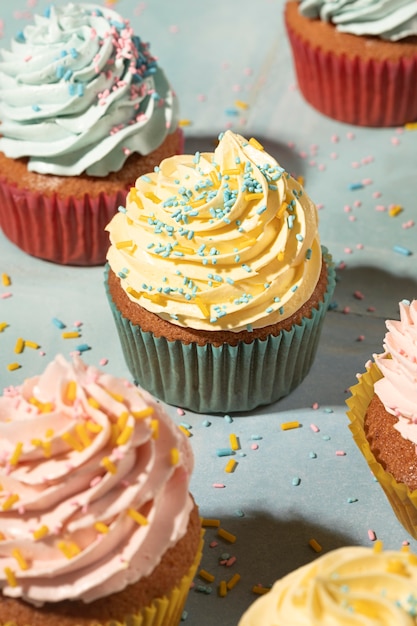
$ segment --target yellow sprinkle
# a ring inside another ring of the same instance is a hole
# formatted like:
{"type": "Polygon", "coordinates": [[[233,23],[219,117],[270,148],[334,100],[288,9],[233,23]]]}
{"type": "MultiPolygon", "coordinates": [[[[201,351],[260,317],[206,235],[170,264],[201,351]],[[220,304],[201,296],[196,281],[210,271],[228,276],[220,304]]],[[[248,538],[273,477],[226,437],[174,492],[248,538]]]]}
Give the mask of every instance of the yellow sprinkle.
{"type": "Polygon", "coordinates": [[[132,435],[134,430],[132,426],[126,426],[120,434],[116,441],[116,444],[120,446],[125,444],[128,442],[132,435]]]}
{"type": "Polygon", "coordinates": [[[127,411],[123,411],[117,420],[117,424],[121,432],[124,429],[127,423],[129,416],[129,412],[127,411]]]}
{"type": "Polygon", "coordinates": [[[4,322],[1,322],[0,325],[0,332],[2,332],[9,326],[8,323],[4,322]]]}
{"type": "Polygon", "coordinates": [[[378,622],[380,617],[380,609],[375,607],[370,604],[368,600],[364,601],[365,600],[353,600],[351,603],[351,610],[355,613],[376,619],[378,622]]]}
{"type": "Polygon", "coordinates": [[[236,573],[231,578],[227,583],[227,589],[230,590],[234,588],[235,586],[239,581],[241,577],[240,574],[236,573]]]}
{"type": "Polygon", "coordinates": [[[132,413],[131,413],[135,419],[140,419],[145,418],[153,414],[154,412],[154,408],[150,406],[143,409],[136,411],[132,411],[132,413]]]}
{"type": "Polygon", "coordinates": [[[76,398],[77,388],[77,382],[72,380],[67,383],[64,395],[66,400],[70,403],[74,402],[76,398]]]}
{"type": "Polygon", "coordinates": [[[212,574],[211,574],[204,569],[200,569],[199,574],[200,577],[209,582],[213,582],[215,580],[215,576],[212,574]]]}
{"type": "Polygon", "coordinates": [[[19,363],[15,362],[11,363],[10,362],[7,366],[7,368],[9,371],[13,371],[18,369],[22,366],[19,363]]]}
{"type": "Polygon", "coordinates": [[[400,549],[401,552],[404,552],[408,554],[410,551],[410,546],[408,545],[402,545],[400,549]]]}
{"type": "Polygon", "coordinates": [[[220,597],[225,597],[227,594],[227,587],[225,579],[219,582],[218,592],[220,597]]]}
{"type": "Polygon", "coordinates": [[[281,429],[284,430],[294,429],[299,427],[300,425],[301,424],[297,421],[290,421],[281,424],[281,429]]]}
{"type": "Polygon", "coordinates": [[[49,532],[49,530],[48,526],[44,525],[43,525],[38,528],[38,529],[33,531],[33,536],[35,540],[37,540],[41,539],[46,536],[49,532]]]}
{"type": "Polygon", "coordinates": [[[373,545],[373,551],[377,553],[378,553],[382,552],[383,548],[383,542],[380,540],[376,540],[373,545]]]}
{"type": "Polygon", "coordinates": [[[191,124],[191,120],[187,119],[181,119],[178,121],[178,125],[181,127],[184,127],[192,125],[191,124]]]}
{"type": "Polygon", "coordinates": [[[12,555],[15,559],[22,570],[27,570],[29,566],[26,560],[22,554],[19,549],[16,548],[12,550],[12,555]]]}
{"type": "Polygon", "coordinates": [[[57,545],[57,546],[63,553],[66,557],[66,558],[70,559],[79,554],[81,550],[80,549],[75,542],[71,542],[59,541],[57,545]]]}
{"type": "Polygon", "coordinates": [[[417,564],[417,555],[413,553],[410,553],[406,556],[408,557],[408,561],[414,566],[416,566],[417,564]]]}
{"type": "Polygon", "coordinates": [[[140,298],[142,294],[139,292],[135,290],[131,287],[127,287],[126,290],[130,295],[136,299],[138,299],[140,298]]]}
{"type": "Polygon", "coordinates": [[[215,188],[218,188],[220,185],[220,183],[218,175],[213,169],[211,172],[210,170],[209,177],[211,181],[212,181],[215,188]]]}
{"type": "Polygon", "coordinates": [[[191,248],[183,246],[178,245],[174,247],[174,252],[181,252],[184,254],[190,255],[194,255],[195,253],[195,251],[191,248]]]}
{"type": "Polygon", "coordinates": [[[24,345],[25,343],[25,347],[37,350],[38,349],[40,348],[40,345],[35,342],[29,340],[25,340],[24,345]]]}
{"type": "Polygon", "coordinates": [[[2,541],[6,539],[6,535],[5,537],[4,533],[0,532],[0,541],[2,541]]]}
{"type": "Polygon", "coordinates": [[[234,247],[235,247],[239,250],[243,249],[244,248],[252,247],[257,241],[256,239],[252,238],[247,238],[240,242],[235,244],[234,247]]]}
{"type": "Polygon", "coordinates": [[[98,409],[100,406],[99,402],[94,398],[93,397],[89,397],[87,401],[90,406],[94,408],[98,409]]]}
{"type": "Polygon", "coordinates": [[[3,511],[9,510],[12,508],[15,503],[19,501],[19,499],[20,499],[18,494],[12,494],[3,502],[2,507],[3,511]]]}
{"type": "Polygon", "coordinates": [[[237,463],[234,459],[230,459],[226,465],[225,468],[225,472],[228,473],[233,473],[237,465],[237,463]]]}
{"type": "Polygon", "coordinates": [[[176,448],[172,448],[170,451],[170,461],[171,465],[175,466],[178,464],[180,456],[179,450],[176,448]]]}
{"type": "Polygon", "coordinates": [[[254,585],[252,588],[252,592],[258,595],[263,595],[269,592],[270,590],[270,588],[259,585],[254,585]]]}
{"type": "Polygon", "coordinates": [[[17,585],[17,583],[15,575],[13,571],[9,567],[5,567],[4,570],[4,572],[6,576],[8,584],[12,587],[16,587],[17,585]]]}
{"type": "Polygon", "coordinates": [[[236,100],[235,103],[236,106],[243,109],[247,109],[249,105],[245,102],[240,100],[236,100]]]}
{"type": "Polygon", "coordinates": [[[390,559],[387,564],[386,568],[387,572],[392,573],[399,575],[408,577],[410,575],[409,571],[408,571],[405,563],[399,559],[390,559]]]}
{"type": "Polygon", "coordinates": [[[105,467],[109,473],[114,474],[116,474],[117,470],[117,466],[108,458],[110,457],[104,457],[101,461],[101,465],[105,467]]]}
{"type": "Polygon", "coordinates": [[[246,193],[244,197],[244,198],[246,201],[250,201],[254,200],[261,199],[265,196],[264,195],[263,193],[246,193]]]}
{"type": "Polygon", "coordinates": [[[251,138],[249,141],[250,146],[251,145],[255,148],[261,151],[264,151],[264,148],[262,144],[258,142],[255,138],[251,138]]]}
{"type": "Polygon", "coordinates": [[[47,441],[41,443],[45,457],[49,458],[51,455],[51,442],[47,441]]]}
{"type": "Polygon", "coordinates": [[[87,421],[86,423],[86,427],[90,432],[94,433],[98,433],[102,431],[103,427],[99,424],[95,422],[91,421],[87,421]]]}
{"type": "Polygon", "coordinates": [[[302,186],[304,186],[304,181],[305,183],[304,177],[301,175],[297,176],[297,179],[296,179],[298,183],[302,186]]]}
{"type": "Polygon", "coordinates": [[[231,543],[234,543],[236,540],[236,536],[231,533],[220,527],[218,530],[218,536],[222,538],[231,543]]]}
{"type": "Polygon", "coordinates": [[[209,318],[210,316],[210,307],[208,306],[204,303],[197,297],[194,299],[196,305],[198,306],[205,318],[209,318]]]}
{"type": "Polygon", "coordinates": [[[148,299],[157,304],[161,306],[166,306],[166,298],[162,296],[159,294],[150,294],[146,292],[142,294],[144,298],[148,299]]]}
{"type": "Polygon", "coordinates": [[[148,524],[148,522],[147,518],[137,511],[134,509],[130,508],[127,510],[127,514],[138,524],[142,526],[148,524]]]}
{"type": "Polygon", "coordinates": [[[117,242],[115,247],[118,249],[122,249],[131,247],[133,245],[133,241],[131,240],[125,240],[127,241],[123,241],[117,242]]]}
{"type": "Polygon", "coordinates": [[[403,207],[399,205],[395,205],[389,208],[389,216],[392,217],[396,216],[399,214],[403,211],[403,207]]]}
{"type": "Polygon", "coordinates": [[[150,427],[152,431],[152,438],[154,439],[158,439],[159,435],[159,420],[155,419],[152,419],[150,425],[150,427]]]}
{"type": "Polygon", "coordinates": [[[86,425],[83,423],[78,423],[75,427],[76,432],[78,437],[81,442],[83,447],[86,448],[90,446],[91,445],[91,441],[88,435],[86,425]]]}
{"type": "MultiPolygon", "coordinates": [[[[233,175],[240,175],[241,172],[240,168],[231,168],[223,170],[222,174],[223,176],[228,175],[228,176],[233,175]]],[[[245,198],[246,200],[246,195],[245,198]]]]}
{"type": "Polygon", "coordinates": [[[7,274],[3,273],[2,276],[2,282],[3,286],[10,286],[11,284],[11,280],[9,276],[7,274]]]}
{"type": "Polygon", "coordinates": [[[405,124],[405,129],[410,130],[417,130],[417,122],[410,122],[405,124]]]}
{"type": "Polygon", "coordinates": [[[220,525],[220,520],[216,519],[206,518],[201,518],[201,521],[202,527],[219,527],[220,525]]]}
{"type": "Polygon", "coordinates": [[[24,342],[23,338],[19,337],[16,342],[14,349],[15,354],[19,354],[23,352],[24,346],[24,342]]]}
{"type": "Polygon", "coordinates": [[[277,256],[277,260],[280,261],[280,262],[284,260],[285,256],[283,251],[280,251],[277,256]]]}
{"type": "Polygon", "coordinates": [[[67,432],[62,435],[61,434],[61,439],[70,446],[70,447],[79,452],[83,450],[84,448],[80,441],[75,437],[73,433],[69,432],[67,432]]]}
{"type": "Polygon", "coordinates": [[[116,441],[120,434],[120,430],[117,424],[116,423],[112,423],[114,424],[111,424],[111,444],[114,445],[116,444],[116,441]]]}
{"type": "Polygon", "coordinates": [[[313,538],[311,539],[308,542],[310,546],[316,553],[318,553],[322,551],[322,546],[313,538]]]}
{"type": "Polygon", "coordinates": [[[288,208],[288,203],[283,201],[278,211],[277,212],[276,216],[280,219],[288,208]]]}
{"type": "Polygon", "coordinates": [[[53,437],[54,433],[54,430],[52,428],[48,428],[45,433],[45,437],[49,439],[53,437]]]}
{"type": "Polygon", "coordinates": [[[108,533],[109,529],[109,528],[105,523],[101,522],[96,522],[94,525],[95,528],[99,533],[104,534],[108,533]]]}
{"type": "Polygon", "coordinates": [[[185,427],[181,425],[179,425],[179,429],[188,437],[191,437],[191,432],[185,427]]]}
{"type": "Polygon", "coordinates": [[[123,403],[124,399],[124,397],[122,394],[108,390],[107,388],[106,391],[114,400],[115,400],[120,403],[123,403]]]}
{"type": "Polygon", "coordinates": [[[240,445],[237,437],[236,434],[233,433],[229,435],[229,438],[231,449],[235,451],[240,449],[240,445]]]}
{"type": "Polygon", "coordinates": [[[62,333],[62,338],[65,339],[78,338],[80,337],[80,333],[76,331],[67,331],[62,333]]]}
{"type": "Polygon", "coordinates": [[[10,464],[14,466],[17,465],[18,462],[22,452],[23,447],[23,443],[19,441],[16,445],[15,449],[10,459],[10,464]]]}
{"type": "Polygon", "coordinates": [[[200,198],[202,199],[195,200],[188,203],[188,207],[189,206],[193,208],[196,208],[205,204],[206,203],[206,199],[204,198],[200,198]]]}
{"type": "Polygon", "coordinates": [[[145,198],[149,199],[150,200],[156,204],[158,204],[162,202],[163,201],[152,192],[145,192],[144,194],[145,198]]]}

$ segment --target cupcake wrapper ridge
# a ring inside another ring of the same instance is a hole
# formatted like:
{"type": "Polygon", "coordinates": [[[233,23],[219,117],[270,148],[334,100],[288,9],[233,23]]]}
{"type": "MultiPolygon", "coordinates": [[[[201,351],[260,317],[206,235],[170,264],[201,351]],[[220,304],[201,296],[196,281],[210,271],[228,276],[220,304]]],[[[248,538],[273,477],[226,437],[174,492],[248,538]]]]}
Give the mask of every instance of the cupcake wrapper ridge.
{"type": "Polygon", "coordinates": [[[342,122],[361,126],[380,127],[396,126],[417,120],[417,55],[397,61],[383,60],[367,60],[357,57],[351,58],[322,50],[309,44],[292,31],[287,24],[287,30],[292,50],[298,85],[306,101],[324,115],[342,122]]]}
{"type": "Polygon", "coordinates": [[[385,470],[375,457],[365,436],[364,425],[365,414],[374,394],[374,383],[382,377],[382,375],[376,364],[372,363],[370,367],[360,378],[358,383],[350,389],[351,395],[346,401],[349,408],[347,415],[350,421],[349,426],[356,444],[366,460],[370,469],[382,488],[391,506],[399,521],[411,536],[417,539],[417,490],[412,491],[403,483],[397,482],[394,477],[385,470]]]}
{"type": "Polygon", "coordinates": [[[201,413],[224,413],[250,410],[262,405],[274,402],[286,395],[300,384],[309,371],[315,356],[322,326],[335,287],[335,270],[329,254],[323,249],[328,269],[328,284],[324,299],[316,309],[312,309],[311,318],[305,318],[289,331],[283,331],[277,336],[270,335],[266,340],[256,339],[250,343],[241,343],[236,346],[225,344],[217,347],[212,345],[200,346],[195,343],[186,345],[179,341],[169,341],[150,332],[145,332],[122,316],[112,300],[107,285],[108,268],[106,268],[106,290],[126,362],[135,382],[165,402],[201,413]]]}

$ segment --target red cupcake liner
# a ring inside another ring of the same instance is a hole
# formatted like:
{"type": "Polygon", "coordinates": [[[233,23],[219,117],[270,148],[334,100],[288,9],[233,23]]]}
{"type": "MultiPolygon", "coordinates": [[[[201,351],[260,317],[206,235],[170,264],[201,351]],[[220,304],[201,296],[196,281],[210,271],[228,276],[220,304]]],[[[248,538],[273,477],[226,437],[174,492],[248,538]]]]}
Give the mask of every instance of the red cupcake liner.
{"type": "Polygon", "coordinates": [[[69,197],[61,198],[54,194],[48,197],[26,189],[20,189],[15,185],[0,177],[0,225],[6,237],[22,250],[33,256],[59,264],[91,266],[104,264],[109,244],[109,238],[105,228],[117,210],[118,206],[125,203],[127,192],[123,190],[111,195],[100,193],[96,198],[86,195],[82,198],[69,197]]]}
{"type": "Polygon", "coordinates": [[[287,30],[292,50],[297,79],[300,90],[307,102],[323,114],[339,121],[360,126],[383,127],[397,126],[417,120],[417,55],[396,61],[388,60],[366,60],[358,57],[350,58],[345,55],[334,54],[330,51],[323,52],[321,48],[313,46],[295,33],[287,24],[287,30]]]}

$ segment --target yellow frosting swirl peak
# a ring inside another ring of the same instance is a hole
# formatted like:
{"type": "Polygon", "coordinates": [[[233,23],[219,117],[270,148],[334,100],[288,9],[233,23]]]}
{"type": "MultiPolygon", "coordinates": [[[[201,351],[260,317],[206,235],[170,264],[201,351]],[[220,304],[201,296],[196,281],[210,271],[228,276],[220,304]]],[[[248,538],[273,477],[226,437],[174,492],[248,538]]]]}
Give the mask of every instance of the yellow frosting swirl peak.
{"type": "Polygon", "coordinates": [[[215,152],[176,156],[164,160],[156,171],[138,179],[128,195],[126,204],[108,225],[111,243],[107,258],[113,271],[120,277],[122,285],[130,299],[172,323],[197,329],[238,331],[250,327],[263,327],[289,317],[309,298],[315,287],[321,269],[321,251],[317,228],[317,209],[298,182],[293,178],[257,142],[228,131],[222,135],[215,152]]]}

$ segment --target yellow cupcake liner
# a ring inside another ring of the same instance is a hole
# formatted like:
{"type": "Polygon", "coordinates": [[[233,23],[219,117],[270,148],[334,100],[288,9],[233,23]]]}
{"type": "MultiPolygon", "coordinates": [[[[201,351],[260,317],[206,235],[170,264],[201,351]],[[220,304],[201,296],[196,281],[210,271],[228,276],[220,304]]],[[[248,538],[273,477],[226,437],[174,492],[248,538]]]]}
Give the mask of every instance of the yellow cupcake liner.
{"type": "MultiPolygon", "coordinates": [[[[204,531],[202,528],[198,548],[195,559],[189,570],[183,577],[177,586],[172,589],[170,593],[163,597],[154,599],[151,604],[136,612],[123,617],[120,621],[112,619],[105,622],[93,621],[94,626],[178,626],[182,615],[189,591],[201,560],[204,542],[204,531]]],[[[14,621],[0,622],[0,626],[31,626],[31,624],[20,624],[14,621]]],[[[75,617],[73,626],[81,626],[75,617]]]]}
{"type": "Polygon", "coordinates": [[[417,490],[412,491],[403,483],[399,483],[395,479],[376,459],[365,436],[364,427],[364,422],[367,409],[374,395],[374,384],[383,376],[376,364],[372,363],[365,373],[361,375],[358,383],[350,388],[351,395],[346,402],[349,408],[347,415],[350,421],[349,427],[352,433],[355,442],[365,458],[373,474],[381,486],[397,518],[411,536],[417,539],[417,490]]]}

